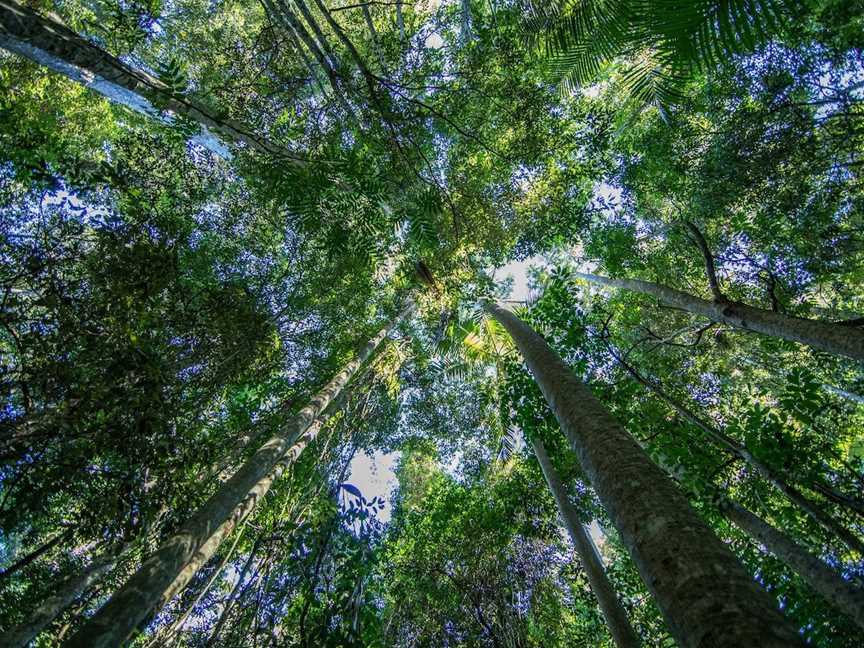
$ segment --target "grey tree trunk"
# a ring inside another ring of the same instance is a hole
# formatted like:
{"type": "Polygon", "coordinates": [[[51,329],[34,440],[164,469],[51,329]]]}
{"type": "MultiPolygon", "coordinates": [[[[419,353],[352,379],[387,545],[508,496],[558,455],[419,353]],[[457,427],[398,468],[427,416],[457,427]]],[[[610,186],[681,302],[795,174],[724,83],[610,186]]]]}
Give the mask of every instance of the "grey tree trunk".
{"type": "Polygon", "coordinates": [[[278,157],[288,162],[303,163],[299,157],[285,148],[274,144],[257,135],[244,125],[221,116],[214,110],[187,97],[178,95],[166,84],[147,72],[134,69],[88,41],[56,20],[41,15],[15,0],[0,0],[0,46],[55,71],[105,96],[112,101],[169,124],[175,120],[171,113],[185,117],[199,124],[202,130],[192,140],[223,157],[230,158],[231,154],[221,139],[231,143],[242,143],[257,151],[278,157]]]}
{"type": "MultiPolygon", "coordinates": [[[[860,555],[864,557],[864,542],[835,519],[819,504],[811,500],[786,480],[784,476],[755,457],[748,448],[712,425],[670,396],[658,385],[640,374],[619,356],[613,352],[615,359],[635,380],[646,387],[684,418],[700,429],[712,440],[734,455],[739,457],[764,479],[782,493],[794,504],[826,530],[860,555]]],[[[855,500],[848,499],[854,504],[855,500]]]]}
{"type": "Polygon", "coordinates": [[[558,509],[592,589],[616,646],[620,648],[637,648],[641,645],[637,635],[632,627],[611,583],[607,576],[603,565],[588,534],[583,526],[570,502],[557,472],[552,464],[540,439],[534,437],[532,445],[547,484],[555,499],[558,509]]]}
{"type": "Polygon", "coordinates": [[[24,648],[81,595],[95,583],[116,564],[118,554],[111,552],[95,560],[79,574],[73,576],[58,586],[53,594],[43,601],[35,611],[31,614],[26,622],[0,635],[0,646],[7,648],[24,648]]]}
{"type": "Polygon", "coordinates": [[[185,587],[200,567],[215,554],[220,544],[253,509],[288,466],[292,464],[317,434],[321,426],[321,414],[337,398],[360,367],[375,351],[389,334],[413,309],[412,303],[371,339],[357,357],[346,365],[301,411],[287,422],[282,433],[270,439],[188,519],[185,524],[142,564],[140,568],[70,640],[68,645],[80,648],[112,648],[122,645],[142,621],[157,611],[185,587]]]}
{"type": "Polygon", "coordinates": [[[789,537],[734,501],[724,498],[719,503],[720,510],[726,517],[750,536],[762,544],[768,552],[772,553],[791,568],[816,592],[835,608],[848,616],[860,627],[864,630],[864,587],[843,579],[841,575],[818,558],[799,545],[789,537]]]}
{"type": "Polygon", "coordinates": [[[669,287],[645,281],[632,279],[616,279],[583,273],[573,273],[577,277],[594,284],[634,291],[653,296],[669,305],[734,327],[804,344],[829,353],[846,356],[859,361],[864,360],[864,330],[833,323],[794,317],[732,301],[709,301],[669,287]]]}
{"type": "Polygon", "coordinates": [[[629,435],[541,337],[511,313],[489,303],[485,308],[511,335],[578,458],[582,468],[604,506],[678,643],[685,648],[785,648],[804,645],[793,624],[784,618],[771,599],[690,506],[685,496],[629,435]]]}

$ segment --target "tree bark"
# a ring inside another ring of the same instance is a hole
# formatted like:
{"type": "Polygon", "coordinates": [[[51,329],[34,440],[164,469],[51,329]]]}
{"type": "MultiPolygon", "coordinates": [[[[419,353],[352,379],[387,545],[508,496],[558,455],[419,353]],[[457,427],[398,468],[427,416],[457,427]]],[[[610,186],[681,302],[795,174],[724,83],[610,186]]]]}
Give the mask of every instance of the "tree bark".
{"type": "Polygon", "coordinates": [[[231,158],[231,153],[220,138],[231,143],[242,143],[255,150],[294,163],[306,163],[294,153],[255,134],[245,125],[221,116],[214,110],[188,97],[177,95],[169,86],[147,72],[134,69],[98,47],[54,19],[40,15],[16,0],[0,0],[0,46],[55,71],[107,97],[112,101],[168,124],[175,120],[160,107],[198,123],[202,131],[192,139],[222,157],[231,158]]]}
{"type": "Polygon", "coordinates": [[[646,387],[665,403],[705,433],[708,437],[731,453],[739,457],[764,479],[787,497],[788,499],[827,531],[838,538],[851,549],[864,557],[864,542],[835,519],[816,502],[811,500],[786,480],[784,476],[755,457],[748,448],[707,422],[670,396],[659,386],[639,373],[610,348],[610,352],[619,364],[638,382],[646,387]]]}
{"type": "Polygon", "coordinates": [[[734,327],[796,342],[836,355],[842,355],[860,361],[864,360],[864,330],[844,326],[833,323],[794,317],[728,300],[709,301],[663,285],[635,279],[616,279],[583,273],[573,273],[577,277],[594,284],[634,291],[653,296],[669,305],[734,327]]]}
{"type": "Polygon", "coordinates": [[[831,605],[851,618],[860,628],[864,629],[864,588],[842,578],[840,574],[798,544],[794,540],[737,503],[724,497],[719,504],[720,511],[732,522],[750,536],[762,544],[768,552],[772,553],[796,572],[808,585],[831,605]]]}
{"type": "Polygon", "coordinates": [[[289,420],[282,433],[269,440],[189,518],[176,534],[169,538],[82,628],[69,642],[69,647],[88,648],[113,648],[125,642],[140,623],[158,610],[185,587],[200,567],[215,554],[220,544],[268,492],[272,484],[315,437],[321,426],[321,414],[338,397],[354,374],[376,350],[388,335],[413,309],[413,302],[372,338],[354,360],[350,362],[296,415],[289,420]]]}
{"type": "Polygon", "coordinates": [[[537,333],[509,312],[489,303],[485,308],[511,335],[575,452],[584,471],[608,513],[678,643],[685,648],[785,648],[804,645],[793,624],[784,618],[767,594],[692,509],[687,500],[670,479],[648,456],[537,333]]]}
{"type": "Polygon", "coordinates": [[[116,564],[117,554],[112,552],[104,555],[94,561],[80,573],[71,577],[57,587],[54,594],[45,599],[34,612],[30,614],[26,622],[0,635],[0,646],[7,648],[24,648],[85,591],[95,583],[116,564]]]}
{"type": "Polygon", "coordinates": [[[578,517],[574,508],[571,504],[558,474],[551,462],[540,439],[535,437],[532,441],[533,448],[548,486],[554,497],[561,517],[564,523],[600,608],[616,646],[620,648],[639,648],[640,640],[629,622],[626,612],[620,602],[589,536],[578,517]]]}

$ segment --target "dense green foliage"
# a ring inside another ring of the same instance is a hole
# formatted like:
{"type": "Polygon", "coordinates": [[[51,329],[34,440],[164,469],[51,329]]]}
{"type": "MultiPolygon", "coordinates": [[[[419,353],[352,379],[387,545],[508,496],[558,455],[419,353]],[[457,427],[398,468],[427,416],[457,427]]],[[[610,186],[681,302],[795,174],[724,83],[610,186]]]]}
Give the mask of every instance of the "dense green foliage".
{"type": "Polygon", "coordinates": [[[599,550],[619,598],[646,646],[674,646],[675,640],[538,388],[505,331],[481,311],[482,299],[512,300],[504,266],[529,274],[530,290],[512,303],[665,471],[814,647],[858,647],[862,629],[820,597],[796,571],[721,515],[719,501],[732,497],[863,588],[864,556],[785,495],[746,460],[704,430],[716,429],[776,473],[859,543],[864,537],[864,374],[856,360],[702,318],[642,294],[590,285],[574,273],[647,280],[701,297],[742,302],[778,314],[837,323],[858,335],[864,326],[864,7],[856,0],[786,0],[397,2],[33,0],[28,7],[57,17],[106,52],[161,79],[173,98],[194,100],[291,154],[280,158],[228,140],[226,158],[193,143],[201,126],[188,116],[162,121],[133,110],[15,53],[0,49],[0,620],[0,633],[24,623],[69,579],[104,557],[112,566],[53,616],[32,645],[61,646],[181,524],[330,379],[410,296],[418,307],[355,378],[324,429],[179,595],[149,616],[131,646],[420,646],[509,647],[615,645],[564,533],[529,440],[542,438],[599,550]],[[361,455],[396,459],[394,492],[371,495],[349,475],[361,455]]]}

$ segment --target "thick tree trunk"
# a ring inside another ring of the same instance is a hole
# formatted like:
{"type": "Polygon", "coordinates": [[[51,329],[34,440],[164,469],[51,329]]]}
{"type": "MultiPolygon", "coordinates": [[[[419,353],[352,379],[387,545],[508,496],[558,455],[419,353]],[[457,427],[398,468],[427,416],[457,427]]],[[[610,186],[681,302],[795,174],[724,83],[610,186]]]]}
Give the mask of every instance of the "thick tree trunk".
{"type": "Polygon", "coordinates": [[[82,628],[70,641],[69,645],[81,648],[113,648],[122,644],[143,620],[158,610],[185,587],[200,567],[215,554],[220,544],[268,492],[272,484],[315,437],[321,425],[320,415],[338,397],[354,374],[375,351],[389,334],[413,309],[412,303],[373,337],[356,358],[350,362],[296,415],[286,424],[283,433],[270,439],[200,508],[189,519],[176,534],[169,538],[82,628]]]}
{"type": "Polygon", "coordinates": [[[811,500],[786,480],[784,476],[755,457],[748,448],[707,422],[670,396],[657,384],[641,375],[631,366],[613,352],[613,356],[622,367],[638,382],[646,387],[664,402],[705,433],[708,437],[731,453],[739,457],[764,479],[782,493],[794,504],[831,534],[835,536],[859,555],[864,556],[864,542],[835,519],[816,502],[811,500]]]}
{"type": "Polygon", "coordinates": [[[720,501],[720,511],[731,521],[791,568],[816,592],[838,610],[849,616],[858,626],[864,629],[864,588],[842,578],[840,574],[802,547],[789,537],[734,501],[725,498],[720,501]]]}
{"type": "Polygon", "coordinates": [[[194,121],[201,126],[201,131],[193,140],[223,157],[230,157],[230,153],[220,138],[231,143],[242,143],[257,151],[278,157],[287,161],[301,163],[300,158],[283,147],[274,144],[255,134],[246,126],[221,116],[214,110],[189,98],[175,94],[169,86],[147,72],[134,69],[91,43],[56,20],[40,15],[16,0],[0,0],[0,47],[30,59],[96,91],[115,102],[169,124],[174,120],[166,110],[194,121]]]}
{"type": "Polygon", "coordinates": [[[613,640],[618,648],[637,648],[641,645],[638,637],[631,625],[624,609],[620,602],[589,536],[569,501],[559,476],[548,456],[541,440],[534,437],[532,444],[546,482],[556,501],[560,515],[566,527],[592,590],[597,599],[613,640]]]}
{"type": "Polygon", "coordinates": [[[709,301],[669,287],[641,280],[627,279],[614,279],[586,273],[574,273],[577,277],[595,284],[634,291],[653,296],[669,305],[734,327],[804,344],[829,353],[846,356],[858,360],[864,360],[864,330],[832,323],[794,317],[732,301],[709,301]]]}
{"type": "Polygon", "coordinates": [[[579,460],[583,470],[598,495],[679,644],[686,648],[782,648],[804,645],[794,626],[785,618],[728,549],[691,508],[687,500],[668,477],[647,455],[539,335],[509,312],[490,304],[485,309],[510,333],[579,460]]]}
{"type": "Polygon", "coordinates": [[[101,578],[105,574],[112,569],[118,559],[116,553],[109,553],[95,560],[85,569],[80,573],[68,579],[57,587],[54,594],[45,599],[29,617],[25,623],[11,629],[0,636],[0,646],[7,648],[24,648],[82,594],[101,578]]]}

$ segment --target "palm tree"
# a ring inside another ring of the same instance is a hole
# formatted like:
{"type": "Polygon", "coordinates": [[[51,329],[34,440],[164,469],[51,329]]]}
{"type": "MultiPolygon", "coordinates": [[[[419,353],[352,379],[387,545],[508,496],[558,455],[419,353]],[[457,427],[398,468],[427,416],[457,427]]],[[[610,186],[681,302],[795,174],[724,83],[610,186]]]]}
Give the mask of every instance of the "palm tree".
{"type": "Polygon", "coordinates": [[[697,70],[715,66],[732,56],[750,51],[781,30],[793,6],[788,0],[523,0],[526,17],[525,28],[532,40],[539,44],[554,70],[568,86],[593,82],[604,65],[619,57],[627,57],[628,63],[624,76],[625,87],[636,100],[664,107],[681,97],[682,84],[697,70]]]}

